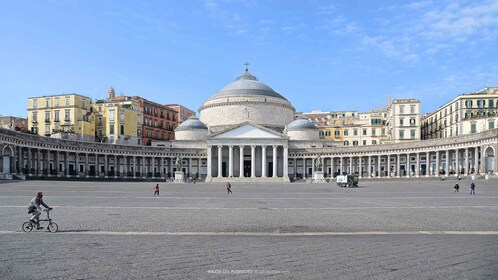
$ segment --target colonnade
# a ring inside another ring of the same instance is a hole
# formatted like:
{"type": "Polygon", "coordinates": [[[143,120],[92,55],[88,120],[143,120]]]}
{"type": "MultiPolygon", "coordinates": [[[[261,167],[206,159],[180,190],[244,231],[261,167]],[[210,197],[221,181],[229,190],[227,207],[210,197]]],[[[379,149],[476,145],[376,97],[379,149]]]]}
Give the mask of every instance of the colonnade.
{"type": "MultiPolygon", "coordinates": [[[[447,176],[452,175],[457,176],[462,175],[467,176],[473,174],[480,174],[490,172],[496,172],[496,166],[487,166],[486,160],[488,156],[480,145],[471,147],[429,151],[405,152],[388,152],[371,155],[362,154],[358,155],[321,155],[323,162],[323,166],[326,176],[333,177],[343,174],[357,174],[361,177],[412,177],[447,176]]],[[[314,161],[315,157],[305,156],[291,156],[290,174],[295,178],[305,178],[312,175],[315,170],[314,161]]]]}
{"type": "Polygon", "coordinates": [[[246,177],[255,178],[280,178],[288,178],[288,145],[210,145],[207,148],[207,178],[232,178],[237,177],[242,178],[246,177]]]}

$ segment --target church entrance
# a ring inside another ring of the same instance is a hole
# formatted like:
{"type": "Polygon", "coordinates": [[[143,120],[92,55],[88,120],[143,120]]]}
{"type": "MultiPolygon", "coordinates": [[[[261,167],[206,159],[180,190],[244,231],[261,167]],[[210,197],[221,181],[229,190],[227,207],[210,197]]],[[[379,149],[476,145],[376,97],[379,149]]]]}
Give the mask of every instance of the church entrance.
{"type": "Polygon", "coordinates": [[[251,161],[249,160],[244,160],[244,177],[250,177],[251,175],[251,161]]]}

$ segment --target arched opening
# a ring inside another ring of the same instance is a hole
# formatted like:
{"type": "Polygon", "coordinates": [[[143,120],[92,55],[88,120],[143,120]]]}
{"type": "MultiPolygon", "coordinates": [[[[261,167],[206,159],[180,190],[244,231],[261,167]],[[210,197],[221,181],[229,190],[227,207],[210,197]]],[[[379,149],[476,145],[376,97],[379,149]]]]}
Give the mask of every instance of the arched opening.
{"type": "Polygon", "coordinates": [[[485,172],[488,173],[493,173],[496,171],[495,168],[495,152],[493,148],[494,147],[487,147],[484,154],[485,156],[485,172]]]}
{"type": "Polygon", "coordinates": [[[13,148],[10,146],[4,146],[2,150],[2,160],[1,162],[2,166],[0,170],[2,170],[2,174],[6,174],[7,175],[11,174],[11,173],[13,162],[12,158],[14,154],[13,148]]]}

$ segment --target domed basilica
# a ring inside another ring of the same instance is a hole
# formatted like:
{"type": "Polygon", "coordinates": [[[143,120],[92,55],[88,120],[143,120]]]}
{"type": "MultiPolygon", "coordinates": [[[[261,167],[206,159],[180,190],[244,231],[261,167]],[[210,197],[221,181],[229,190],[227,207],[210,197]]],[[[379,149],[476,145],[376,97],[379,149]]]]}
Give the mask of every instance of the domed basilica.
{"type": "Polygon", "coordinates": [[[206,99],[199,109],[200,116],[199,120],[193,117],[179,125],[175,131],[176,139],[171,145],[178,148],[185,147],[207,148],[206,181],[215,181],[219,178],[227,177],[242,178],[251,178],[256,181],[289,181],[288,170],[288,155],[290,147],[308,146],[319,143],[319,132],[316,126],[304,118],[294,120],[295,109],[287,99],[251,74],[246,67],[245,72],[212,96],[206,99]]]}

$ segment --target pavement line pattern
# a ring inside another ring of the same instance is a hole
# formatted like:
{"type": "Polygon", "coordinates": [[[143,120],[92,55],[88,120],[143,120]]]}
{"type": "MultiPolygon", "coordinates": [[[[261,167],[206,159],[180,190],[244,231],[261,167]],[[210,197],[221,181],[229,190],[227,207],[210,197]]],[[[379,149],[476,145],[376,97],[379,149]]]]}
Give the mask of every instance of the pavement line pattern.
{"type": "MultiPolygon", "coordinates": [[[[353,207],[318,207],[314,208],[310,207],[232,207],[234,208],[226,207],[172,207],[150,206],[76,206],[80,209],[150,209],[157,210],[155,209],[168,210],[357,210],[380,209],[471,209],[494,208],[498,208],[498,205],[475,205],[465,206],[459,205],[453,206],[448,206],[375,206],[353,207]]],[[[21,206],[15,205],[11,206],[1,205],[0,208],[27,208],[27,206],[21,206]]],[[[75,206],[50,206],[53,208],[74,208],[75,206]]]]}
{"type": "MultiPolygon", "coordinates": [[[[388,198],[386,197],[353,197],[355,198],[347,197],[323,197],[311,196],[289,197],[267,198],[269,197],[198,197],[190,196],[174,197],[160,196],[162,197],[144,196],[124,196],[120,197],[102,196],[68,196],[52,195],[49,197],[60,198],[68,198],[72,199],[79,198],[85,198],[104,199],[108,200],[115,199],[131,198],[136,199],[140,198],[155,199],[168,199],[191,200],[195,199],[198,200],[235,200],[239,199],[244,200],[263,200],[267,201],[288,200],[300,200],[304,199],[325,200],[370,200],[373,198],[388,198]]],[[[465,196],[422,196],[400,197],[387,197],[391,200],[420,199],[497,199],[498,196],[471,196],[467,195],[465,196]]],[[[18,196],[0,196],[0,198],[8,198],[19,197],[32,198],[34,195],[25,195],[21,196],[17,195],[18,196]]],[[[326,194],[330,196],[330,193],[326,194]]]]}
{"type": "MultiPolygon", "coordinates": [[[[98,235],[121,236],[229,236],[280,237],[292,237],[335,236],[343,236],[388,235],[489,235],[498,235],[498,231],[420,231],[398,232],[371,231],[361,232],[284,232],[282,233],[277,231],[275,232],[133,232],[111,231],[61,231],[56,233],[44,232],[39,233],[51,234],[80,235],[98,235]]],[[[20,231],[0,231],[0,235],[17,234],[28,234],[20,231]]]]}

